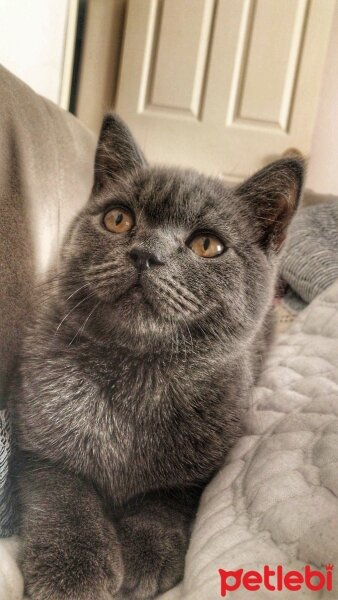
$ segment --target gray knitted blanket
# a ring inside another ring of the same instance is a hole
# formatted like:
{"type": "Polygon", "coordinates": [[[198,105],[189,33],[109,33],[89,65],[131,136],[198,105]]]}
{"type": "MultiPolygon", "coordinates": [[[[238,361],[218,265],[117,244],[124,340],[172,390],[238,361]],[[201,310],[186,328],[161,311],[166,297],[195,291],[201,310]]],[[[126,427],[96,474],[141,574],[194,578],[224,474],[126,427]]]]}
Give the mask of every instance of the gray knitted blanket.
{"type": "Polygon", "coordinates": [[[13,520],[11,496],[9,491],[8,470],[8,462],[10,451],[10,436],[11,430],[7,412],[6,410],[0,410],[0,537],[7,537],[13,533],[13,520]]]}
{"type": "Polygon", "coordinates": [[[338,277],[338,198],[330,202],[302,208],[291,223],[285,248],[280,267],[280,274],[283,280],[287,282],[292,289],[304,302],[309,303],[319,294],[331,285],[338,277]]]}

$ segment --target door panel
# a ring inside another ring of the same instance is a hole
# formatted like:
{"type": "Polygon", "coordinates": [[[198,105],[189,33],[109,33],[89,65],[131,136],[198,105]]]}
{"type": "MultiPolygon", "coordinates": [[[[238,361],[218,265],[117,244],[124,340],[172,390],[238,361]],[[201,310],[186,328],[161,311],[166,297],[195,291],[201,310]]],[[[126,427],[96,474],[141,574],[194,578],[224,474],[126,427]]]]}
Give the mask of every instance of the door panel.
{"type": "Polygon", "coordinates": [[[221,173],[229,180],[239,180],[262,165],[270,157],[278,156],[292,145],[305,153],[309,152],[314,119],[334,7],[333,0],[130,0],[116,110],[128,123],[151,161],[195,167],[209,173],[221,173]]]}
{"type": "Polygon", "coordinates": [[[240,75],[235,84],[234,94],[236,98],[232,121],[256,125],[280,128],[286,131],[290,112],[292,95],[294,88],[299,57],[307,12],[307,0],[259,0],[255,3],[251,2],[250,16],[246,19],[245,28],[244,43],[238,45],[237,51],[241,54],[240,60],[241,64],[240,75]],[[266,23],[279,23],[279,28],[269,27],[266,23]]]}
{"type": "Polygon", "coordinates": [[[200,110],[203,85],[214,5],[214,1],[194,0],[188,2],[180,0],[165,0],[156,4],[154,19],[154,25],[149,35],[149,42],[152,46],[149,68],[144,72],[146,92],[141,112],[155,111],[170,112],[197,118],[200,110]],[[185,27],[189,21],[189,30],[185,27]]]}

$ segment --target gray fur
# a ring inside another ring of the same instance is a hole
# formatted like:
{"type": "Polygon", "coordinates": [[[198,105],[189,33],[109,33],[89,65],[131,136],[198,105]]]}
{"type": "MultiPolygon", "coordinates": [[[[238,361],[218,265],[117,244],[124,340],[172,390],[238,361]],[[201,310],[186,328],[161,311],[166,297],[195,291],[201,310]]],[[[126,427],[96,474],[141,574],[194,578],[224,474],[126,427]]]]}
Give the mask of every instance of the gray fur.
{"type": "Polygon", "coordinates": [[[241,431],[241,411],[247,404],[271,334],[271,307],[278,250],[301,193],[303,168],[299,160],[283,159],[266,168],[236,189],[226,189],[221,181],[192,172],[148,166],[124,124],[111,114],[104,121],[96,157],[94,190],[88,204],[74,220],[63,246],[60,273],[46,286],[44,299],[38,303],[35,320],[26,336],[14,409],[18,447],[16,463],[24,545],[22,560],[28,593],[36,600],[94,600],[108,598],[110,593],[135,600],[144,600],[172,587],[182,576],[189,534],[201,491],[220,466],[241,431]],[[225,254],[211,260],[196,256],[186,243],[194,230],[214,231],[226,244],[225,254]],[[105,230],[102,223],[104,211],[116,204],[132,208],[137,224],[130,233],[116,235],[105,230]],[[154,254],[160,261],[140,275],[128,253],[137,247],[154,254]]]}

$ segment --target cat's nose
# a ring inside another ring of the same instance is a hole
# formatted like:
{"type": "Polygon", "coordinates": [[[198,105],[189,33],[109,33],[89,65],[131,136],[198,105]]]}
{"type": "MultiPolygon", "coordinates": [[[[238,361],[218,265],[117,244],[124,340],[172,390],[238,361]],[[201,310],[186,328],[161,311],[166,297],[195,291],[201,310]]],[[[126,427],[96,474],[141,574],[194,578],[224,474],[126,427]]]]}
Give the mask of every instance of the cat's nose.
{"type": "Polygon", "coordinates": [[[131,259],[139,271],[145,270],[150,268],[154,266],[163,264],[163,262],[160,258],[155,252],[151,252],[142,248],[134,248],[130,251],[129,255],[131,259]]]}

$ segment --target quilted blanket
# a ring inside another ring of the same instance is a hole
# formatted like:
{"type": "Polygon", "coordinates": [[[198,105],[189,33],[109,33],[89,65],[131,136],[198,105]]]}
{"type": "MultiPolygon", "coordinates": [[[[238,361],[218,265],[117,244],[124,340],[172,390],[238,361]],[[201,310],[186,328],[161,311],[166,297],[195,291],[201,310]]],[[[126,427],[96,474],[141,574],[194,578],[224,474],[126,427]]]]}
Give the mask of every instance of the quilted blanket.
{"type": "MultiPolygon", "coordinates": [[[[243,587],[225,596],[241,600],[247,598],[275,598],[279,600],[311,599],[332,600],[338,598],[338,341],[338,280],[317,298],[299,316],[287,333],[279,335],[269,358],[247,414],[247,432],[232,450],[224,467],[209,485],[203,495],[187,556],[184,581],[174,589],[161,596],[161,600],[216,600],[221,597],[219,569],[263,572],[264,564],[273,570],[280,564],[284,570],[304,571],[305,567],[327,574],[326,565],[334,565],[329,573],[333,580],[333,593],[324,589],[313,591],[304,586],[298,591],[283,589],[277,593],[268,590],[262,584],[258,592],[248,591],[243,587]]],[[[0,541],[0,598],[4,600],[19,600],[22,594],[22,580],[14,560],[17,549],[17,541],[9,539],[0,541]]],[[[316,587],[316,578],[311,583],[316,587]]]]}
{"type": "Polygon", "coordinates": [[[258,592],[247,591],[243,587],[226,595],[231,598],[243,599],[248,597],[288,599],[303,598],[313,599],[338,598],[338,335],[338,280],[303,311],[288,332],[279,336],[255,391],[251,409],[247,415],[247,433],[233,449],[224,468],[209,485],[203,496],[187,557],[184,582],[179,587],[164,595],[161,600],[215,600],[221,597],[218,570],[255,570],[262,573],[265,564],[272,568],[282,564],[284,569],[302,571],[305,564],[326,574],[325,564],[333,564],[333,593],[323,590],[310,592],[306,587],[296,592],[283,589],[278,593],[266,590],[263,585],[258,592]]]}

